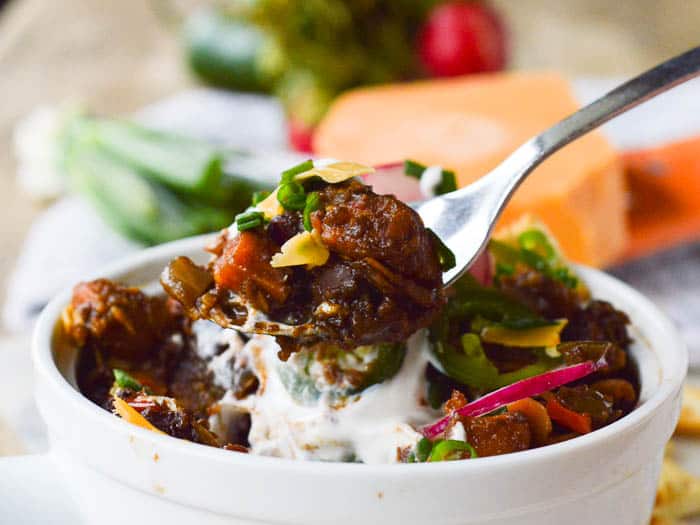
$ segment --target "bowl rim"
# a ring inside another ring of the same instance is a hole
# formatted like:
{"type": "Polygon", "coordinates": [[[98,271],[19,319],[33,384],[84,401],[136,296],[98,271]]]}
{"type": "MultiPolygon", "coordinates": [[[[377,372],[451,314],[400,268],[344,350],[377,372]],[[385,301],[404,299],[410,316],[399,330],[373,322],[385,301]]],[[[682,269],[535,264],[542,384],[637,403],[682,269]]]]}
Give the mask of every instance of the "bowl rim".
{"type": "MultiPolygon", "coordinates": [[[[546,446],[510,454],[479,458],[475,460],[416,464],[409,467],[401,463],[372,465],[356,463],[306,461],[246,454],[233,454],[229,451],[157,434],[122,421],[91,402],[72,386],[60,371],[54,359],[52,344],[56,324],[65,305],[70,301],[72,286],[61,291],[43,309],[35,325],[32,340],[32,359],[35,372],[35,381],[41,381],[70,401],[75,410],[91,418],[85,424],[105,426],[125,436],[136,434],[141,439],[168,451],[237,466],[247,466],[273,471],[293,471],[299,473],[354,476],[399,474],[417,475],[421,472],[434,474],[448,470],[453,473],[458,470],[469,472],[505,466],[523,468],[534,463],[545,462],[563,455],[575,454],[579,450],[601,446],[612,437],[633,432],[647,423],[661,405],[679,391],[685,378],[688,365],[687,347],[672,322],[648,299],[628,285],[601,271],[583,266],[575,266],[585,279],[591,275],[614,296],[625,295],[642,309],[655,313],[658,324],[654,331],[664,333],[669,339],[665,349],[651,349],[658,362],[662,379],[656,390],[641,406],[612,424],[577,438],[546,446]]],[[[119,260],[86,277],[85,281],[100,277],[112,278],[116,275],[124,274],[163,258],[192,253],[213,238],[210,233],[148,248],[119,260]]]]}

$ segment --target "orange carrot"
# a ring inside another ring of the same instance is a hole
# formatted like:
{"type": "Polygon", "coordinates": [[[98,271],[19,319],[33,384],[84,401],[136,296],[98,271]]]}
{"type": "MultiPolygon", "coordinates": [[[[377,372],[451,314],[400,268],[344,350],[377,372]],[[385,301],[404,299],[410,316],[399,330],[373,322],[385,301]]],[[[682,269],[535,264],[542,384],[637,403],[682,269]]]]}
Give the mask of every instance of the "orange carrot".
{"type": "Polygon", "coordinates": [[[592,428],[591,423],[591,417],[587,414],[581,414],[565,407],[552,396],[548,399],[546,409],[552,420],[569,429],[580,434],[585,434],[591,432],[592,428]]]}
{"type": "Polygon", "coordinates": [[[700,137],[697,137],[653,148],[627,152],[623,156],[630,196],[630,207],[628,216],[631,236],[624,258],[629,259],[638,257],[685,242],[700,239],[700,137]]]}
{"type": "Polygon", "coordinates": [[[552,423],[546,408],[540,403],[531,398],[524,398],[524,399],[508,404],[507,407],[508,412],[518,412],[524,415],[528,421],[534,441],[537,445],[545,444],[552,430],[552,423]]]}

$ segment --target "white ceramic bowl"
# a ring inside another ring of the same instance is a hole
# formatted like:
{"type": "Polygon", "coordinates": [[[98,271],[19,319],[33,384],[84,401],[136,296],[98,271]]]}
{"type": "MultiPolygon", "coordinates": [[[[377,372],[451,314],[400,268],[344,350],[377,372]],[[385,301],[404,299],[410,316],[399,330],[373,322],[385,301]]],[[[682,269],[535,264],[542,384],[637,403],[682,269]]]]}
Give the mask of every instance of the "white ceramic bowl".
{"type": "MultiPolygon", "coordinates": [[[[578,268],[596,297],[606,299],[630,315],[634,325],[634,357],[639,366],[642,388],[640,406],[629,415],[599,431],[559,444],[514,454],[448,463],[374,466],[358,464],[301,462],[233,453],[159,435],[125,423],[83,398],[74,385],[75,351],[56,352],[51,341],[60,312],[71,296],[68,289],[48,304],[37,323],[33,344],[37,402],[49,429],[52,462],[63,474],[88,523],[117,524],[191,523],[377,524],[586,524],[640,525],[648,523],[664,447],[678,419],[681,386],[687,369],[686,348],[672,325],[652,303],[628,286],[594,269],[578,268]]],[[[201,236],[147,250],[96,275],[136,285],[151,284],[171,257],[183,254],[202,260],[204,240],[201,236]]]]}

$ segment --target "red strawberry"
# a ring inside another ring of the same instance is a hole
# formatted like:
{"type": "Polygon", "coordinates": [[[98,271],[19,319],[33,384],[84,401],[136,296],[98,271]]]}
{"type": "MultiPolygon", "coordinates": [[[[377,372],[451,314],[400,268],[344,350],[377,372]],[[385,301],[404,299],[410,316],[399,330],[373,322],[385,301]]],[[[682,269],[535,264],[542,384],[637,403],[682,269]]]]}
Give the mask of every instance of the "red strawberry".
{"type": "Polygon", "coordinates": [[[477,2],[455,1],[438,5],[430,14],[418,37],[418,51],[424,66],[431,75],[440,77],[453,76],[481,72],[497,71],[503,69],[507,60],[507,41],[505,29],[497,13],[487,6],[477,2]]]}

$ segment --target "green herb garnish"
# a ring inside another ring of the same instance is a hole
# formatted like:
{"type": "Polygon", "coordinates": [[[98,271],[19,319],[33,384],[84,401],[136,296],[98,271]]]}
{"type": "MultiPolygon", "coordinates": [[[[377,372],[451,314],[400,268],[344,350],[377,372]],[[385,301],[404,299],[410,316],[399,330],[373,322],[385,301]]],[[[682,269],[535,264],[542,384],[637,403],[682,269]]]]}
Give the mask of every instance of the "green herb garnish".
{"type": "Polygon", "coordinates": [[[281,177],[281,182],[284,183],[288,182],[292,182],[295,176],[306,171],[311,170],[314,166],[312,160],[307,160],[297,165],[282,172],[281,177]]]}
{"type": "Polygon", "coordinates": [[[113,373],[116,383],[118,387],[132,390],[136,391],[140,391],[144,389],[143,385],[135,379],[135,378],[125,371],[120,369],[113,369],[113,373]]]}
{"type": "Polygon", "coordinates": [[[257,191],[252,194],[252,206],[255,206],[266,199],[270,194],[270,193],[271,192],[262,190],[263,191],[257,191]]]}
{"type": "MultiPolygon", "coordinates": [[[[443,169],[441,172],[441,178],[440,182],[434,189],[436,195],[440,195],[454,191],[457,189],[455,172],[443,169]]],[[[421,178],[427,167],[417,162],[410,160],[404,160],[404,171],[406,175],[419,179],[421,178]]]]}
{"type": "Polygon", "coordinates": [[[320,198],[318,192],[312,192],[307,195],[303,212],[303,221],[304,227],[306,231],[311,231],[312,227],[310,217],[311,213],[319,209],[320,205],[320,198]]]}
{"type": "Polygon", "coordinates": [[[278,187],[277,198],[285,210],[292,211],[301,211],[304,209],[306,202],[306,196],[305,191],[302,185],[294,181],[284,182],[278,187]]]}
{"type": "Polygon", "coordinates": [[[404,171],[406,175],[416,178],[420,179],[422,175],[426,168],[426,166],[412,160],[408,159],[404,161],[404,171]]]}
{"type": "Polygon", "coordinates": [[[241,214],[236,217],[236,225],[239,232],[241,232],[253,229],[259,227],[263,225],[265,221],[264,214],[261,212],[253,210],[249,210],[241,214]]]}

